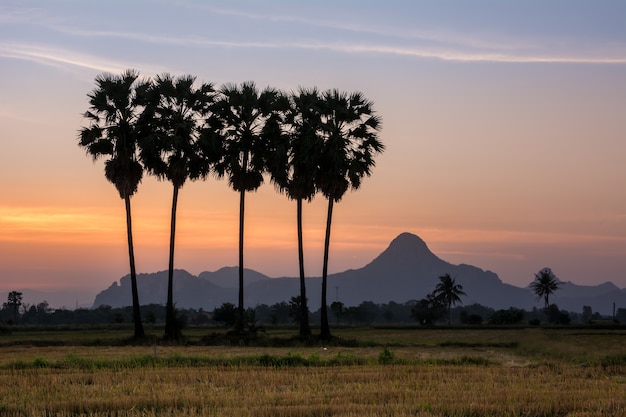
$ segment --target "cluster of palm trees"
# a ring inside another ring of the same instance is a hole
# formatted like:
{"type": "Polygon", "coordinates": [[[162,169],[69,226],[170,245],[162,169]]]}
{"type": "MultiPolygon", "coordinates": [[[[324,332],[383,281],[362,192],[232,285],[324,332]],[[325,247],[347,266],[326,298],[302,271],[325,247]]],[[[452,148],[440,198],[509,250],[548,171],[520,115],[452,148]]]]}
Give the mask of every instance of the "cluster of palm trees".
{"type": "Polygon", "coordinates": [[[244,332],[244,227],[245,193],[259,188],[267,177],[288,199],[296,200],[301,308],[303,313],[299,333],[304,337],[311,335],[306,299],[302,231],[302,206],[319,192],[328,200],[328,209],[323,264],[320,339],[330,339],[326,301],[329,246],[333,207],[349,189],[358,189],[364,177],[371,175],[375,156],[385,148],[378,138],[381,122],[372,105],[361,93],[346,93],[335,89],[321,92],[314,88],[301,88],[295,92],[285,93],[270,87],[259,90],[253,82],[226,84],[217,89],[210,83],[196,84],[196,77],[189,75],[177,77],[167,74],[141,80],[138,71],[128,70],[118,75],[102,74],[95,78],[96,88],[88,94],[89,108],[84,115],[90,125],[80,130],[79,143],[93,159],[105,158],[105,176],[115,187],[125,202],[133,309],[136,339],[145,336],[140,315],[132,237],[131,198],[136,192],[145,172],[173,184],[170,238],[168,288],[164,339],[177,340],[182,336],[176,321],[173,299],[173,279],[177,199],[179,191],[187,180],[205,179],[212,175],[218,178],[227,178],[230,186],[240,194],[238,319],[235,330],[244,332]]]}

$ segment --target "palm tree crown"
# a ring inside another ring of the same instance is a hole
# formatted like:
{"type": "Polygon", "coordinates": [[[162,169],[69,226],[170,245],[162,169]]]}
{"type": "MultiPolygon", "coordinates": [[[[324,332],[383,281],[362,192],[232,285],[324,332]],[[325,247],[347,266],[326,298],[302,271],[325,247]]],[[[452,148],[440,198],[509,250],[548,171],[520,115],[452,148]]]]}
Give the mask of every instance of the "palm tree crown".
{"type": "Polygon", "coordinates": [[[204,174],[203,167],[199,157],[200,153],[198,147],[199,126],[202,120],[208,113],[214,97],[214,90],[212,84],[204,83],[198,88],[194,87],[195,77],[187,75],[176,78],[167,73],[156,77],[153,83],[145,95],[146,109],[141,122],[142,128],[148,131],[140,142],[141,148],[141,156],[146,166],[147,170],[159,178],[166,178],[176,187],[182,187],[187,179],[196,179],[204,174]]]}
{"type": "Polygon", "coordinates": [[[97,88],[88,95],[90,108],[83,115],[91,122],[89,127],[81,129],[79,146],[84,147],[87,153],[92,156],[94,160],[108,156],[105,166],[105,176],[117,189],[122,199],[130,197],[136,192],[143,175],[143,168],[137,157],[138,134],[137,121],[141,108],[138,102],[136,89],[146,89],[146,84],[138,81],[139,73],[133,70],[128,70],[118,76],[103,73],[95,78],[97,88]]]}
{"type": "Polygon", "coordinates": [[[349,95],[338,90],[328,90],[323,94],[322,99],[324,107],[323,122],[324,145],[321,154],[321,162],[317,180],[318,189],[328,198],[338,202],[349,188],[356,189],[360,187],[363,177],[371,175],[371,170],[375,165],[374,156],[384,150],[384,145],[378,140],[378,132],[381,128],[380,118],[375,114],[372,103],[364,98],[361,93],[356,92],[349,95]]]}
{"type": "Polygon", "coordinates": [[[550,268],[543,268],[542,270],[535,274],[535,280],[530,284],[530,288],[537,297],[539,299],[543,297],[544,298],[545,308],[549,308],[549,296],[559,289],[561,284],[558,279],[555,275],[550,268]]]}

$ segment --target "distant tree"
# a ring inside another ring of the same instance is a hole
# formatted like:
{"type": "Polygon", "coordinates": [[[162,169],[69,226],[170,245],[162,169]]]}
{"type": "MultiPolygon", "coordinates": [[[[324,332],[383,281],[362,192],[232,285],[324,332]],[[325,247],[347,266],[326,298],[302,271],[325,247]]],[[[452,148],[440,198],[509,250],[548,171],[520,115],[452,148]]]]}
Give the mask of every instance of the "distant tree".
{"type": "MultiPolygon", "coordinates": [[[[290,298],[289,305],[289,315],[295,322],[299,324],[302,319],[302,310],[301,306],[302,304],[300,296],[295,296],[290,298]]],[[[306,312],[308,317],[309,311],[306,312]]]]}
{"type": "Polygon", "coordinates": [[[510,308],[506,310],[503,309],[495,311],[491,316],[489,320],[490,324],[503,325],[509,325],[519,323],[523,319],[524,315],[524,311],[516,308],[510,308]]]}
{"type": "Polygon", "coordinates": [[[543,268],[542,270],[535,274],[535,280],[530,284],[530,288],[539,300],[543,297],[544,301],[544,307],[546,310],[549,306],[549,296],[560,288],[561,284],[550,268],[543,268]]]}
{"type": "Polygon", "coordinates": [[[316,176],[316,184],[319,191],[324,195],[328,202],[322,273],[321,318],[320,339],[327,340],[331,338],[327,310],[327,294],[328,264],[331,228],[334,203],[339,202],[350,187],[354,190],[359,189],[363,178],[371,175],[371,170],[375,165],[374,156],[384,151],[384,146],[377,135],[381,128],[381,120],[373,108],[373,103],[358,92],[350,94],[336,90],[328,90],[322,94],[322,131],[324,139],[320,157],[319,169],[316,176]]]}
{"type": "Polygon", "coordinates": [[[270,320],[272,324],[284,323],[288,323],[290,318],[290,304],[284,302],[276,303],[270,306],[270,320]]]}
{"type": "Polygon", "coordinates": [[[337,323],[337,325],[343,316],[344,316],[345,312],[345,304],[339,301],[336,301],[331,303],[330,308],[334,315],[335,315],[337,323]]]}
{"type": "Polygon", "coordinates": [[[21,292],[16,291],[12,291],[8,293],[7,306],[13,313],[13,323],[17,324],[19,316],[19,310],[22,304],[23,296],[21,292]]]}
{"type": "Polygon", "coordinates": [[[120,196],[125,201],[126,215],[127,237],[129,256],[134,326],[134,338],[144,337],[144,330],[142,326],[137,284],[132,229],[131,198],[136,192],[143,175],[143,167],[138,159],[138,145],[139,131],[137,122],[143,108],[138,99],[147,88],[150,83],[138,81],[139,73],[133,70],[127,70],[120,75],[102,74],[95,78],[97,88],[88,95],[90,108],[83,114],[90,122],[90,126],[80,130],[79,143],[94,160],[104,157],[108,158],[105,163],[105,176],[116,188],[120,196]]]}
{"type": "Polygon", "coordinates": [[[584,307],[583,305],[583,310],[581,320],[582,318],[582,322],[587,323],[591,321],[593,314],[591,306],[589,306],[585,305],[584,307]]]}
{"type": "Polygon", "coordinates": [[[547,322],[555,324],[569,324],[571,321],[571,319],[568,312],[564,310],[560,310],[556,304],[551,304],[545,311],[547,318],[547,322]]]}
{"type": "Polygon", "coordinates": [[[437,285],[433,293],[434,296],[442,301],[447,306],[448,316],[448,324],[451,325],[451,309],[452,305],[461,302],[460,296],[467,295],[463,291],[463,287],[455,282],[455,279],[450,276],[450,274],[446,274],[439,277],[440,282],[437,285]]]}
{"type": "Polygon", "coordinates": [[[412,317],[420,324],[426,326],[432,326],[434,323],[445,315],[446,306],[443,300],[430,293],[424,298],[416,302],[411,311],[412,317]]]}
{"type": "Polygon", "coordinates": [[[230,326],[234,325],[237,319],[237,308],[234,304],[226,302],[228,303],[224,303],[219,307],[215,308],[213,314],[213,320],[220,322],[223,322],[226,326],[230,326]]]}
{"type": "Polygon", "coordinates": [[[182,336],[180,330],[176,325],[173,297],[173,283],[176,216],[179,191],[188,179],[193,180],[206,175],[207,166],[199,159],[200,151],[198,147],[199,128],[200,120],[206,116],[213,101],[214,92],[212,84],[203,84],[197,88],[194,85],[196,78],[190,75],[174,77],[169,74],[158,75],[145,94],[145,109],[140,120],[140,127],[146,130],[146,134],[141,137],[139,141],[141,158],[147,170],[159,179],[166,179],[172,183],[173,187],[171,214],[168,280],[168,289],[166,307],[165,340],[179,340],[182,336]]]}

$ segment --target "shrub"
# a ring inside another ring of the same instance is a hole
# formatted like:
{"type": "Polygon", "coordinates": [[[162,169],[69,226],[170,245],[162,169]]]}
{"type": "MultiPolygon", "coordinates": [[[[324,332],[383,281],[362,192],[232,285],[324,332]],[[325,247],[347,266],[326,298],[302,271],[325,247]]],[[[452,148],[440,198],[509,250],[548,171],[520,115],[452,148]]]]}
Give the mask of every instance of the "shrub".
{"type": "Polygon", "coordinates": [[[391,352],[386,346],[383,351],[379,354],[378,359],[378,363],[384,365],[391,364],[394,362],[395,358],[395,353],[391,352]]]}

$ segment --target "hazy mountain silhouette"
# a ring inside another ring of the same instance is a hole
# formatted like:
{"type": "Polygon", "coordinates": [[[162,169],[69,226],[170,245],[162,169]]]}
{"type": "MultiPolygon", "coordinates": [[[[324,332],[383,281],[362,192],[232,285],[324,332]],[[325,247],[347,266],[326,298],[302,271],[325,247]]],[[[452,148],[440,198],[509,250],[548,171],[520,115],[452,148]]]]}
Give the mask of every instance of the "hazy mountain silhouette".
{"type": "MultiPolygon", "coordinates": [[[[359,304],[364,301],[383,303],[394,301],[400,303],[422,298],[437,286],[439,276],[449,273],[463,288],[467,295],[461,299],[465,305],[477,303],[497,309],[513,307],[528,309],[543,307],[530,290],[503,283],[495,273],[466,264],[454,265],[443,260],[433,254],[423,240],[411,233],[402,233],[394,239],[380,255],[362,268],[328,275],[328,303],[338,300],[349,306],[359,304]]],[[[175,270],[174,289],[174,299],[178,307],[190,307],[211,310],[225,302],[237,303],[238,267],[225,267],[213,272],[203,272],[196,277],[183,270],[175,270]]],[[[626,307],[626,292],[608,282],[597,286],[579,286],[567,281],[551,298],[551,302],[556,303],[563,309],[582,312],[582,305],[590,305],[595,313],[611,314],[613,301],[620,307],[626,307]]],[[[296,277],[271,278],[252,270],[245,270],[245,300],[247,306],[288,301],[291,297],[299,295],[299,281],[296,277]]],[[[152,274],[138,274],[140,304],[164,304],[166,299],[167,271],[152,274]]],[[[115,307],[131,305],[130,278],[126,276],[96,296],[94,307],[105,304],[115,307]]],[[[307,278],[307,295],[311,309],[317,309],[321,300],[321,278],[307,278]]]]}
{"type": "MultiPolygon", "coordinates": [[[[225,267],[213,272],[206,271],[202,272],[198,275],[198,278],[204,279],[214,284],[224,288],[231,288],[238,289],[238,267],[234,266],[232,267],[225,267]]],[[[249,284],[257,281],[270,280],[271,278],[263,274],[253,270],[244,268],[244,274],[245,282],[249,284]]]]}
{"type": "MultiPolygon", "coordinates": [[[[173,291],[174,295],[174,302],[177,307],[211,309],[225,302],[234,302],[237,296],[235,290],[218,286],[209,281],[195,276],[184,270],[176,269],[174,273],[173,291]]],[[[168,270],[152,273],[137,274],[137,281],[140,304],[160,304],[165,305],[167,298],[167,288],[168,270]]],[[[115,307],[132,306],[130,287],[130,275],[125,275],[120,281],[119,286],[116,281],[107,289],[97,294],[93,306],[108,305],[115,307]]]]}

